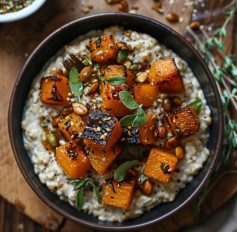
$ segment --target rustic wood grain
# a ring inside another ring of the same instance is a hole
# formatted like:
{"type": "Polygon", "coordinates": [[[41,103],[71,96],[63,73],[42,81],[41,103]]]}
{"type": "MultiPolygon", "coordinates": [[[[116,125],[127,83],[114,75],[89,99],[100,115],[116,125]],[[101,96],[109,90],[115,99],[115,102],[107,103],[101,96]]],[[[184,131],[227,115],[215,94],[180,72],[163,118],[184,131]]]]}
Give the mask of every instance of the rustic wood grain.
{"type": "MultiPolygon", "coordinates": [[[[111,5],[106,4],[105,1],[92,0],[88,1],[84,0],[59,1],[55,0],[49,0],[45,4],[38,12],[26,19],[17,22],[5,24],[0,24],[0,29],[1,33],[0,40],[0,68],[1,66],[0,78],[2,82],[0,94],[1,99],[0,106],[0,183],[0,195],[15,206],[10,205],[0,198],[0,231],[48,231],[36,223],[42,224],[46,228],[63,232],[80,231],[92,232],[93,230],[77,224],[69,220],[63,221],[63,217],[54,212],[49,208],[37,197],[26,183],[19,170],[14,159],[9,142],[7,126],[7,112],[11,91],[18,74],[26,59],[36,46],[48,35],[61,25],[81,17],[98,13],[117,11],[117,4],[111,5]],[[80,10],[87,7],[88,3],[92,3],[93,7],[87,15],[80,10]],[[22,213],[18,212],[19,209],[22,213]]],[[[184,29],[190,20],[197,20],[202,22],[207,28],[210,26],[215,28],[223,22],[222,7],[230,1],[205,0],[205,8],[199,4],[194,5],[198,12],[196,15],[192,15],[192,5],[185,7],[186,0],[178,0],[171,4],[172,1],[167,0],[163,1],[164,14],[160,14],[151,8],[156,4],[154,0],[130,0],[129,5],[130,9],[134,6],[139,6],[137,13],[148,16],[166,24],[182,34],[184,33],[184,29]],[[180,22],[176,23],[170,23],[165,18],[166,12],[176,12],[180,17],[180,22]]],[[[236,186],[236,176],[232,175],[223,177],[216,187],[212,190],[208,199],[202,205],[202,217],[199,217],[191,212],[191,206],[185,208],[175,215],[159,223],[144,229],[138,231],[141,232],[156,232],[154,231],[166,232],[177,231],[209,215],[226,201],[237,191],[236,186]],[[219,201],[220,192],[225,185],[225,191],[221,191],[221,201],[219,201]]],[[[233,53],[237,53],[237,47],[233,41],[236,41],[236,30],[237,21],[231,29],[229,35],[225,42],[227,49],[233,53]]],[[[196,201],[190,204],[195,205],[196,201]]]]}

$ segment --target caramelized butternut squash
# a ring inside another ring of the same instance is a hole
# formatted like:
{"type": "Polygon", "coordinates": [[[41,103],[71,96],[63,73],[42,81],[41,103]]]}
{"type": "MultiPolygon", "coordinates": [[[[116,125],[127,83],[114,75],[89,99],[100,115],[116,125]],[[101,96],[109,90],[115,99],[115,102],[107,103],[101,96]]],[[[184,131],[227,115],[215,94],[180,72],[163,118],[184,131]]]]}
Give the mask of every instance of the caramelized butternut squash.
{"type": "Polygon", "coordinates": [[[181,76],[180,75],[176,66],[174,58],[170,58],[170,59],[155,61],[152,65],[149,72],[148,81],[158,86],[160,92],[168,93],[173,94],[180,94],[185,92],[183,81],[181,76]]]}
{"type": "Polygon", "coordinates": [[[49,76],[42,78],[40,83],[41,87],[41,93],[40,98],[43,103],[50,104],[62,105],[66,106],[71,104],[70,100],[69,102],[68,100],[67,102],[68,94],[70,91],[69,81],[67,77],[56,75],[58,76],[49,76]]]}
{"type": "Polygon", "coordinates": [[[134,87],[134,96],[135,100],[138,104],[142,104],[144,108],[145,107],[150,107],[152,106],[154,101],[156,100],[158,92],[158,87],[153,85],[151,85],[147,83],[142,83],[144,84],[139,84],[134,87]]]}
{"type": "Polygon", "coordinates": [[[102,36],[90,41],[89,43],[90,55],[93,61],[100,63],[108,62],[117,58],[117,49],[116,45],[114,41],[114,35],[112,34],[110,35],[102,36]]]}
{"type": "Polygon", "coordinates": [[[155,126],[155,118],[154,120],[153,115],[147,114],[146,113],[147,121],[144,125],[140,125],[140,142],[145,145],[148,145],[155,144],[155,138],[154,134],[155,126]]]}
{"type": "Polygon", "coordinates": [[[128,86],[125,84],[119,86],[115,86],[108,84],[110,83],[104,83],[106,84],[102,84],[101,93],[102,102],[101,109],[102,111],[113,115],[117,117],[121,117],[130,114],[130,110],[124,105],[120,99],[119,94],[119,92],[125,90],[128,86]]]}
{"type": "Polygon", "coordinates": [[[116,143],[120,138],[122,134],[122,129],[117,118],[110,114],[105,113],[95,109],[92,109],[86,127],[83,132],[82,137],[84,138],[84,142],[88,148],[93,148],[97,150],[105,150],[107,151],[111,149],[116,143]]]}
{"type": "Polygon", "coordinates": [[[106,65],[100,69],[100,73],[105,75],[102,77],[105,79],[106,79],[117,76],[126,77],[127,79],[127,80],[126,84],[130,87],[134,84],[135,80],[135,78],[134,76],[125,65],[106,65]]]}
{"type": "Polygon", "coordinates": [[[64,120],[58,123],[58,126],[60,130],[68,141],[80,138],[81,140],[81,137],[80,136],[83,131],[85,127],[85,124],[82,118],[74,113],[72,113],[68,115],[64,118],[64,120]]]}
{"type": "Polygon", "coordinates": [[[80,178],[84,176],[90,169],[90,163],[88,159],[84,153],[83,153],[82,149],[77,146],[73,145],[73,143],[67,143],[64,145],[60,146],[56,148],[56,159],[58,163],[65,173],[66,175],[72,179],[80,178]]]}
{"type": "Polygon", "coordinates": [[[113,148],[108,151],[103,151],[92,149],[90,149],[89,156],[90,163],[95,170],[101,175],[104,175],[109,167],[114,161],[118,156],[122,150],[118,145],[115,145],[113,148]]]}
{"type": "Polygon", "coordinates": [[[153,148],[150,152],[145,168],[144,173],[145,175],[153,178],[162,182],[167,183],[170,179],[175,169],[176,165],[178,161],[177,157],[172,154],[161,150],[157,148],[153,148]]]}
{"type": "Polygon", "coordinates": [[[135,180],[131,180],[130,183],[122,182],[111,181],[111,183],[106,185],[104,193],[102,199],[104,203],[104,204],[113,206],[127,209],[131,204],[133,196],[133,193],[135,185],[135,180]],[[111,188],[110,184],[111,185],[113,185],[113,189],[111,188]]]}
{"type": "Polygon", "coordinates": [[[177,110],[175,113],[169,115],[168,117],[168,121],[173,130],[173,132],[179,135],[186,136],[193,134],[199,130],[200,123],[199,122],[196,112],[192,106],[187,106],[177,110]]]}

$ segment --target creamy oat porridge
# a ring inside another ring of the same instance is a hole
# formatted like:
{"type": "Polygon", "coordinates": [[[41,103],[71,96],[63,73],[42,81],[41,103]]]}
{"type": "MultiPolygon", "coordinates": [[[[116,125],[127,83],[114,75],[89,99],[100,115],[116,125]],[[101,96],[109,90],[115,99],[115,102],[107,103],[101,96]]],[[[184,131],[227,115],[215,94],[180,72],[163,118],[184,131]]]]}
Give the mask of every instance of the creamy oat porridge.
{"type": "Polygon", "coordinates": [[[162,202],[173,201],[179,190],[185,187],[185,184],[192,181],[194,175],[201,169],[209,154],[208,150],[205,146],[208,136],[208,126],[211,122],[210,111],[198,82],[196,78],[185,62],[170,50],[160,44],[151,36],[133,31],[125,31],[121,28],[114,26],[103,30],[93,31],[80,37],[59,51],[45,66],[34,81],[26,103],[22,124],[25,146],[32,160],[35,172],[39,177],[40,181],[63,200],[67,201],[73,206],[97,217],[101,220],[116,221],[121,221],[138,216],[162,202]]]}

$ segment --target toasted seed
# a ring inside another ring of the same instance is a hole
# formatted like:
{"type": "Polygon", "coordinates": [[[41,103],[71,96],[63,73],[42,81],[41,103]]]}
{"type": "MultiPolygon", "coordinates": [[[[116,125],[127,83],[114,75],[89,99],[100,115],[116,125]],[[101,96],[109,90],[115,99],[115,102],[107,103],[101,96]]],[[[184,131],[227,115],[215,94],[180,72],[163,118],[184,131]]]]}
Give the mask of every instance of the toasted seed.
{"type": "Polygon", "coordinates": [[[167,149],[171,149],[176,147],[178,145],[178,141],[175,137],[171,137],[173,138],[168,139],[165,144],[165,146],[167,149]]]}
{"type": "Polygon", "coordinates": [[[123,64],[129,69],[131,65],[131,62],[128,60],[126,60],[123,64]]]}
{"type": "Polygon", "coordinates": [[[80,80],[83,82],[87,82],[91,79],[92,75],[92,67],[90,66],[86,66],[88,67],[85,67],[81,70],[80,75],[80,80]]]}
{"type": "Polygon", "coordinates": [[[86,106],[80,103],[74,103],[72,104],[73,110],[74,112],[79,115],[83,115],[87,114],[88,110],[86,106]]]}
{"type": "Polygon", "coordinates": [[[182,147],[180,146],[179,146],[175,148],[175,153],[176,157],[180,160],[184,158],[184,151],[182,147]]]}
{"type": "Polygon", "coordinates": [[[150,179],[146,179],[140,186],[142,192],[146,195],[150,195],[152,191],[153,186],[152,185],[152,181],[151,183],[150,179]]]}
{"type": "Polygon", "coordinates": [[[157,127],[154,133],[155,137],[157,137],[161,139],[165,139],[167,136],[167,131],[165,127],[157,127]]]}
{"type": "Polygon", "coordinates": [[[179,20],[179,16],[175,13],[169,12],[171,13],[167,13],[166,15],[166,19],[171,22],[178,22],[179,20]]]}
{"type": "Polygon", "coordinates": [[[106,2],[110,4],[118,3],[122,0],[106,0],[106,2]]]}
{"type": "Polygon", "coordinates": [[[122,42],[118,42],[116,45],[118,49],[123,50],[128,50],[128,47],[126,43],[122,42]]]}
{"type": "Polygon", "coordinates": [[[88,95],[90,95],[96,93],[97,90],[100,84],[97,82],[95,83],[93,83],[91,87],[89,89],[88,95]]]}
{"type": "Polygon", "coordinates": [[[171,106],[170,102],[168,98],[166,98],[165,100],[164,98],[163,106],[166,112],[167,110],[168,112],[171,110],[171,106]]]}
{"type": "Polygon", "coordinates": [[[52,123],[53,128],[54,127],[58,127],[58,123],[60,122],[63,117],[61,116],[59,117],[57,117],[53,118],[52,123]]]}
{"type": "Polygon", "coordinates": [[[146,81],[148,76],[148,73],[147,72],[143,72],[139,74],[136,79],[137,82],[142,83],[146,81]]]}
{"type": "Polygon", "coordinates": [[[61,110],[61,113],[63,116],[67,116],[68,114],[72,113],[73,109],[72,111],[72,108],[65,107],[61,110]]]}
{"type": "Polygon", "coordinates": [[[188,26],[192,29],[198,29],[200,25],[201,24],[197,21],[195,21],[193,22],[188,26]]]}
{"type": "Polygon", "coordinates": [[[123,0],[119,2],[121,3],[118,5],[118,10],[122,12],[128,12],[128,4],[127,0],[123,0]]]}
{"type": "Polygon", "coordinates": [[[182,104],[182,100],[178,97],[172,97],[170,100],[172,105],[176,106],[180,106],[182,104]]]}

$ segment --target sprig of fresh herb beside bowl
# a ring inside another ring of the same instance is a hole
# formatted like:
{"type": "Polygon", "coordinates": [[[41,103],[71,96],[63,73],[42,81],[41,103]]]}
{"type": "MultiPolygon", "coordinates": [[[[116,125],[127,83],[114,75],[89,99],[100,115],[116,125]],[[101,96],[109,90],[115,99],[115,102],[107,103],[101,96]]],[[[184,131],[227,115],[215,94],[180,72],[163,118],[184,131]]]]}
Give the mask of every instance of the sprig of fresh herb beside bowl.
{"type": "Polygon", "coordinates": [[[227,17],[224,22],[222,26],[216,30],[212,36],[209,36],[207,32],[205,31],[203,26],[198,27],[201,33],[201,37],[193,30],[189,27],[186,27],[186,29],[194,39],[196,43],[198,49],[202,54],[204,59],[208,65],[214,77],[220,94],[224,116],[224,135],[225,137],[224,142],[219,159],[213,174],[211,178],[204,188],[200,194],[197,205],[194,206],[193,209],[198,215],[201,210],[200,206],[202,202],[206,199],[209,193],[213,188],[220,180],[225,175],[233,173],[237,173],[237,170],[228,170],[224,172],[217,178],[215,178],[218,171],[222,165],[228,164],[230,156],[232,152],[237,146],[237,123],[231,115],[229,111],[231,106],[233,110],[237,113],[237,67],[235,64],[237,54],[224,54],[225,45],[222,39],[228,35],[227,27],[229,23],[231,23],[237,12],[237,4],[236,0],[227,5],[233,8],[228,12],[226,12],[227,17]],[[216,51],[222,59],[220,66],[216,60],[216,51]]]}
{"type": "Polygon", "coordinates": [[[133,127],[137,127],[140,125],[144,125],[147,121],[146,115],[143,109],[142,108],[142,104],[140,105],[138,105],[136,101],[134,99],[131,94],[130,94],[126,91],[120,91],[119,94],[120,99],[122,102],[128,109],[133,110],[137,109],[137,112],[134,114],[128,115],[123,117],[120,121],[120,125],[123,126],[128,126],[133,125],[133,127]]]}
{"type": "Polygon", "coordinates": [[[67,179],[71,184],[75,184],[73,191],[74,191],[78,190],[76,198],[76,204],[75,204],[77,209],[80,210],[81,210],[84,204],[84,200],[83,191],[86,186],[89,185],[93,188],[94,195],[95,195],[97,200],[99,204],[102,204],[102,200],[99,191],[101,187],[101,186],[94,183],[91,180],[87,179],[79,179],[81,178],[75,179],[67,178],[67,179]]]}

